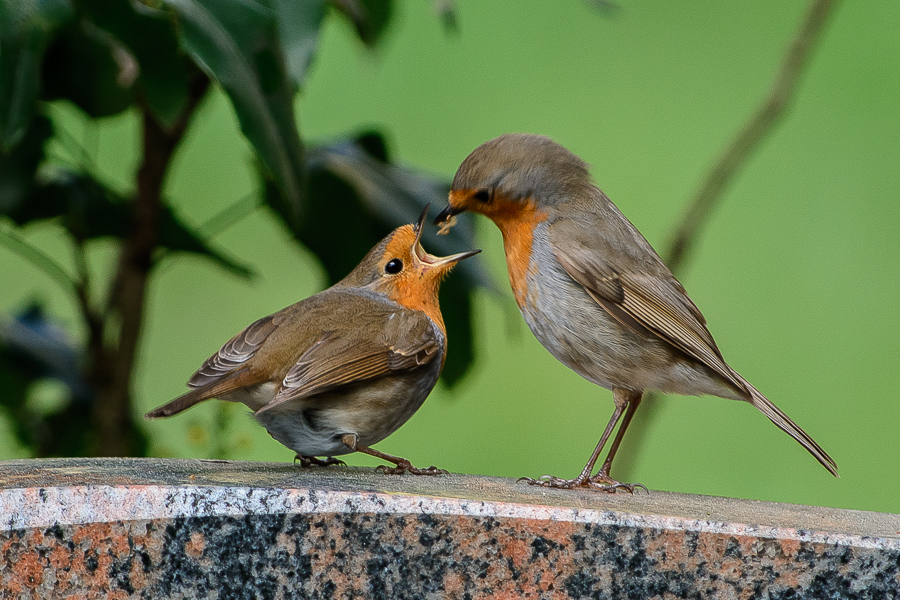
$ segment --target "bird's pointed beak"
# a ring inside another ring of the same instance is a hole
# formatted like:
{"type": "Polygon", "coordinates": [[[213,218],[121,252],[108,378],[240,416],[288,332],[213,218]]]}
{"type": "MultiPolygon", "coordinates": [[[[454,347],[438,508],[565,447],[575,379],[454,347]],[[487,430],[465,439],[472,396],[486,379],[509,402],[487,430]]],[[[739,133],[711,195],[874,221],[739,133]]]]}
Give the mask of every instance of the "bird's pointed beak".
{"type": "Polygon", "coordinates": [[[466,190],[451,190],[448,195],[448,206],[443,209],[437,216],[434,221],[434,225],[438,227],[438,235],[446,235],[456,223],[456,215],[466,211],[467,202],[466,201],[466,190]]]}
{"type": "MultiPolygon", "coordinates": [[[[431,268],[438,267],[444,267],[452,265],[460,261],[480,253],[480,249],[459,253],[444,257],[437,257],[430,254],[425,251],[420,242],[424,231],[424,226],[430,205],[427,205],[423,211],[415,228],[416,237],[413,246],[413,254],[421,263],[431,268]]],[[[448,209],[453,208],[448,206],[441,214],[445,213],[448,209]]]]}
{"type": "Polygon", "coordinates": [[[424,230],[424,226],[430,207],[430,202],[424,208],[414,228],[416,235],[416,244],[418,244],[420,240],[424,230]]]}
{"type": "Polygon", "coordinates": [[[434,225],[440,226],[451,219],[456,215],[463,211],[465,209],[458,209],[453,206],[448,204],[436,217],[434,221],[434,225]]]}
{"type": "Polygon", "coordinates": [[[437,257],[426,253],[420,244],[416,249],[416,254],[420,261],[432,268],[439,267],[444,267],[455,264],[460,261],[480,253],[482,249],[477,249],[451,255],[444,257],[437,257]]]}

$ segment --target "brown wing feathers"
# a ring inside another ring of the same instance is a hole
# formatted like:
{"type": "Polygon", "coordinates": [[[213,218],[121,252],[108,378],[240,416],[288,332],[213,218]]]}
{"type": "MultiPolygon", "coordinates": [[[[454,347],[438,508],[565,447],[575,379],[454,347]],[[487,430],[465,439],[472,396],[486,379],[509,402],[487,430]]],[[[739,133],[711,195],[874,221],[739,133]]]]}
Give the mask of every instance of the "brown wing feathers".
{"type": "Polygon", "coordinates": [[[275,398],[260,410],[265,410],[291,399],[306,397],[345,385],[382,376],[392,371],[412,369],[429,362],[438,354],[441,344],[428,317],[421,313],[402,309],[398,306],[374,301],[370,298],[346,294],[337,311],[321,302],[312,303],[308,300],[256,321],[230,340],[215,354],[208,358],[187,383],[193,390],[147,414],[148,418],[170,416],[206,399],[221,397],[240,388],[269,381],[280,372],[285,374],[280,382],[281,388],[275,398]],[[367,315],[364,323],[380,334],[356,337],[352,342],[335,337],[331,328],[324,330],[330,323],[347,321],[362,311],[367,315]],[[292,340],[301,347],[294,346],[293,352],[303,352],[296,360],[291,357],[292,351],[276,355],[264,349],[266,361],[282,364],[257,366],[253,360],[273,335],[292,340]],[[302,345],[311,343],[292,330],[279,330],[288,322],[297,322],[300,310],[306,319],[317,322],[321,334],[318,339],[303,351],[302,345]]]}
{"type": "Polygon", "coordinates": [[[735,378],[733,372],[724,361],[711,335],[703,323],[675,307],[648,287],[625,282],[625,292],[622,304],[623,309],[646,325],[664,339],[684,352],[710,367],[740,392],[749,397],[751,392],[746,387],[743,380],[735,378]]]}
{"type": "Polygon", "coordinates": [[[187,384],[190,387],[200,388],[230,373],[250,359],[268,338],[278,328],[274,315],[270,315],[254,322],[226,343],[218,352],[207,359],[201,367],[190,379],[187,384]]]}
{"type": "MultiPolygon", "coordinates": [[[[749,400],[751,394],[742,380],[734,377],[733,372],[724,361],[699,311],[683,293],[679,283],[673,294],[663,295],[654,289],[654,276],[647,276],[647,281],[643,281],[641,276],[619,274],[600,261],[595,259],[592,252],[576,241],[570,241],[556,244],[554,249],[556,257],[567,273],[587,291],[612,316],[635,332],[645,335],[651,333],[662,339],[716,371],[721,377],[749,400]],[[683,300],[677,297],[670,298],[666,296],[683,296],[683,300]]],[[[665,285],[665,281],[655,285],[665,285]]]]}
{"type": "Polygon", "coordinates": [[[837,476],[836,463],[809,435],[725,362],[705,324],[703,317],[676,280],[654,282],[654,276],[647,274],[648,282],[641,281],[641,275],[623,275],[605,271],[580,244],[574,242],[569,244],[559,243],[555,250],[557,258],[567,273],[577,282],[611,315],[637,333],[651,332],[712,369],[774,423],[808,450],[828,471],[837,476]],[[660,285],[673,285],[672,293],[664,295],[655,288],[660,285]]]}
{"type": "Polygon", "coordinates": [[[349,351],[329,356],[320,356],[323,352],[311,352],[304,354],[284,378],[283,385],[276,398],[259,411],[265,411],[285,402],[300,398],[308,397],[340,387],[383,376],[391,372],[412,369],[428,362],[433,358],[439,348],[437,340],[431,337],[424,345],[408,354],[399,353],[395,347],[373,344],[354,345],[349,351]]]}

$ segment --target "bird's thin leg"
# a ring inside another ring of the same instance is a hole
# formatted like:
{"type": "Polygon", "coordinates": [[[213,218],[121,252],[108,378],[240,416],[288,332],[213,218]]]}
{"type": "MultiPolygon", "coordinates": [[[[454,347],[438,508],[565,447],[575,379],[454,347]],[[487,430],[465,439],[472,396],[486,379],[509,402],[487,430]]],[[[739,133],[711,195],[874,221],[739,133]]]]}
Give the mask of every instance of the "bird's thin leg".
{"type": "MultiPolygon", "coordinates": [[[[545,476],[535,479],[525,477],[518,479],[533,485],[563,489],[570,489],[581,486],[599,488],[590,482],[592,470],[604,446],[620,418],[628,405],[628,398],[618,394],[614,391],[615,410],[589,460],[579,476],[574,479],[564,479],[553,476],[545,476]]],[[[614,488],[605,491],[616,491],[614,488]]]]}
{"type": "Polygon", "coordinates": [[[308,456],[297,454],[293,460],[300,462],[301,467],[306,468],[314,466],[328,467],[334,465],[345,465],[347,464],[343,461],[330,456],[324,459],[320,459],[314,456],[308,456]]]}
{"type": "Polygon", "coordinates": [[[390,462],[396,465],[395,467],[388,467],[381,465],[376,468],[376,471],[386,474],[398,474],[409,473],[417,475],[429,475],[448,474],[448,471],[433,466],[423,469],[414,467],[407,459],[387,454],[370,447],[364,446],[358,443],[356,434],[346,434],[341,437],[344,444],[353,450],[359,452],[390,462]]]}
{"type": "Polygon", "coordinates": [[[624,390],[616,389],[613,396],[621,394],[629,396],[626,400],[627,408],[618,431],[607,456],[597,474],[590,478],[590,486],[607,491],[614,491],[619,488],[624,489],[632,493],[635,487],[640,487],[647,491],[646,485],[638,484],[624,484],[613,479],[609,475],[612,462],[627,429],[642,399],[642,393],[624,390]]]}

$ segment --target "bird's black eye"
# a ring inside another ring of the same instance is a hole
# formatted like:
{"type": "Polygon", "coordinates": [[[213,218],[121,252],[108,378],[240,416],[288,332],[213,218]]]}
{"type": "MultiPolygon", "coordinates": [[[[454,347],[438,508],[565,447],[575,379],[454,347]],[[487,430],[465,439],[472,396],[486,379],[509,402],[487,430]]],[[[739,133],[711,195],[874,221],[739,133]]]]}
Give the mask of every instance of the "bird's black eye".
{"type": "Polygon", "coordinates": [[[385,273],[390,274],[396,274],[403,270],[403,262],[399,259],[395,259],[390,260],[385,266],[384,269],[385,273]]]}
{"type": "Polygon", "coordinates": [[[492,194],[491,195],[491,190],[487,189],[483,189],[476,192],[473,196],[476,200],[482,203],[486,203],[490,202],[492,194]]]}

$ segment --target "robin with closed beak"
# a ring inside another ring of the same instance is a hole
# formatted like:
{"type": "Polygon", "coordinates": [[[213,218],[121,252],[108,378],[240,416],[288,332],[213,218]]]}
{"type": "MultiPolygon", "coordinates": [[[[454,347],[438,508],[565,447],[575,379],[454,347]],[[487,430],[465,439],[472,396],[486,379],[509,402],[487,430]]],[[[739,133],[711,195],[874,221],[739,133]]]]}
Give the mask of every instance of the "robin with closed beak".
{"type": "Polygon", "coordinates": [[[725,362],[708,329],[704,318],[677,280],[643,236],[594,183],[583,160],[544,136],[508,133],[475,148],[458,169],[449,192],[449,205],[434,221],[445,231],[454,224],[455,215],[468,210],[488,216],[502,232],[511,287],[522,315],[537,339],[559,360],[587,380],[613,391],[615,410],[586,466],[574,480],[545,476],[538,479],[522,478],[530,484],[559,488],[585,487],[611,492],[621,488],[633,493],[636,484],[623,484],[610,477],[611,462],[646,389],[688,395],[710,395],[749,402],[803,446],[831,473],[837,477],[836,463],[810,436],[725,362]],[[622,423],[598,473],[592,470],[619,419],[622,423]]]}
{"type": "Polygon", "coordinates": [[[342,463],[332,457],[358,451],[396,464],[383,472],[434,475],[445,472],[437,468],[419,469],[403,458],[388,455],[370,447],[395,431],[417,411],[436,384],[446,356],[447,336],[438,301],[439,283],[457,262],[478,253],[480,249],[439,258],[426,253],[420,244],[427,208],[416,225],[400,226],[378,244],[348,276],[330,288],[251,324],[210,357],[188,381],[191,391],[148,413],[147,418],[169,417],[210,398],[244,403],[274,439],[291,449],[304,466],[342,463]]]}

